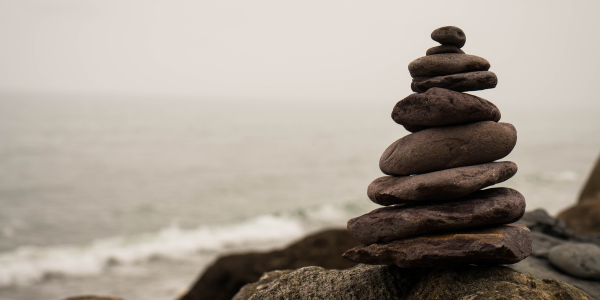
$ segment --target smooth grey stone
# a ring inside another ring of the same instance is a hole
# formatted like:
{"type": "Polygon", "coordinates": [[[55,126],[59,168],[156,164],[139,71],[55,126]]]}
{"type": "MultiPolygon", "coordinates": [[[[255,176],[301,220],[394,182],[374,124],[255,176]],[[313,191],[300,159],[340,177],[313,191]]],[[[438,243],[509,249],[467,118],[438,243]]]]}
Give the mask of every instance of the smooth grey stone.
{"type": "Polygon", "coordinates": [[[420,174],[447,169],[492,162],[502,158],[509,154],[516,144],[517,136],[515,127],[508,123],[498,123],[491,121],[484,121],[464,125],[436,127],[410,134],[396,141],[385,150],[380,159],[379,165],[382,172],[388,175],[405,175],[420,174]]]}
{"type": "Polygon", "coordinates": [[[501,117],[500,110],[492,103],[482,98],[472,95],[441,88],[432,88],[424,93],[414,93],[399,101],[394,107],[392,113],[392,118],[396,123],[410,126],[405,128],[410,131],[417,129],[422,130],[429,127],[464,124],[482,121],[491,121],[498,122],[501,117]]]}
{"type": "Polygon", "coordinates": [[[571,275],[582,278],[600,280],[600,247],[594,244],[586,243],[569,243],[557,246],[551,249],[549,255],[549,262],[559,269],[571,275]]]}
{"type": "Polygon", "coordinates": [[[447,89],[460,92],[481,90],[495,88],[498,82],[497,76],[493,72],[487,71],[478,71],[476,72],[471,72],[431,77],[418,77],[413,79],[411,86],[412,91],[419,93],[425,92],[429,89],[435,87],[447,89]]]}
{"type": "Polygon", "coordinates": [[[421,57],[411,62],[408,67],[410,73],[412,78],[421,77],[426,77],[446,75],[469,72],[482,71],[488,71],[490,67],[490,63],[482,57],[465,54],[446,53],[444,54],[440,54],[421,57]]]}
{"type": "Polygon", "coordinates": [[[454,45],[439,45],[441,46],[436,46],[428,49],[426,52],[426,56],[438,54],[447,53],[454,53],[465,54],[465,52],[458,47],[454,45]]]}
{"type": "Polygon", "coordinates": [[[390,206],[377,209],[348,221],[347,228],[351,235],[364,244],[382,243],[404,238],[428,234],[460,230],[471,228],[484,227],[490,225],[511,223],[517,221],[523,216],[525,209],[525,199],[518,191],[508,188],[493,188],[476,192],[454,201],[415,206],[390,206]]]}
{"type": "Polygon", "coordinates": [[[466,42],[466,36],[463,30],[457,27],[453,26],[444,26],[446,27],[441,27],[435,30],[431,34],[431,38],[441,44],[449,44],[457,46],[458,48],[462,48],[466,42]]]}
{"type": "Polygon", "coordinates": [[[444,201],[457,199],[465,196],[487,187],[504,181],[515,175],[518,169],[516,164],[512,162],[507,161],[505,162],[495,162],[484,164],[455,168],[412,176],[391,176],[381,177],[373,181],[369,186],[367,190],[368,197],[375,203],[382,205],[390,205],[406,203],[410,203],[417,204],[428,201],[444,201]]]}

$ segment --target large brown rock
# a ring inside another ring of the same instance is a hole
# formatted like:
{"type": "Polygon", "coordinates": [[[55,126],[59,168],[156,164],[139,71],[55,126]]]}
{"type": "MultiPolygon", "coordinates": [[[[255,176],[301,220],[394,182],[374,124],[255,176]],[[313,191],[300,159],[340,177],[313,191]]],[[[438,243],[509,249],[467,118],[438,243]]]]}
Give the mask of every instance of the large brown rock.
{"type": "Polygon", "coordinates": [[[469,72],[480,71],[488,71],[490,67],[490,63],[482,57],[464,54],[446,53],[421,57],[411,62],[408,67],[410,73],[412,78],[446,75],[469,72]]]}
{"type": "Polygon", "coordinates": [[[368,186],[367,195],[374,203],[387,206],[396,204],[411,203],[417,204],[426,201],[444,201],[457,199],[477,191],[481,189],[504,181],[512,177],[517,171],[517,164],[507,161],[505,162],[494,162],[485,164],[454,168],[440,171],[410,176],[389,176],[377,178],[368,186]]]}
{"type": "Polygon", "coordinates": [[[439,42],[441,44],[448,44],[453,45],[459,48],[462,48],[466,42],[466,36],[463,30],[457,27],[453,26],[446,26],[438,28],[431,33],[431,38],[435,41],[439,42]]]}
{"type": "Polygon", "coordinates": [[[379,164],[381,171],[388,175],[404,175],[419,174],[452,168],[487,163],[504,157],[510,153],[516,144],[517,136],[515,127],[508,123],[498,123],[491,121],[484,121],[463,125],[440,127],[431,128],[407,135],[390,145],[381,156],[379,164]]]}
{"type": "Polygon", "coordinates": [[[448,202],[417,206],[393,206],[376,209],[364,215],[349,220],[347,224],[348,232],[364,244],[381,243],[414,236],[458,230],[496,224],[503,224],[515,222],[523,216],[525,209],[525,199],[518,191],[508,188],[493,188],[479,191],[460,199],[448,202]]]}
{"type": "Polygon", "coordinates": [[[261,281],[245,286],[232,300],[293,300],[316,299],[342,300],[494,300],[506,299],[525,300],[593,300],[588,295],[575,287],[563,282],[549,279],[541,281],[530,274],[518,272],[504,266],[488,267],[465,266],[450,268],[403,269],[395,266],[373,266],[360,264],[353,268],[345,270],[327,270],[317,267],[308,267],[289,272],[267,273],[261,281]]]}
{"type": "Polygon", "coordinates": [[[495,88],[498,82],[497,76],[493,72],[487,71],[480,71],[478,72],[473,72],[454,74],[442,76],[430,77],[418,77],[413,79],[411,86],[412,91],[420,93],[425,92],[429,89],[435,87],[443,88],[461,92],[481,90],[495,88]]]}
{"type": "Polygon", "coordinates": [[[557,218],[565,222],[566,226],[574,231],[585,234],[596,234],[600,233],[600,198],[594,199],[588,199],[587,200],[567,209],[559,214],[557,218]]]}
{"type": "Polygon", "coordinates": [[[510,264],[515,263],[529,256],[531,252],[531,233],[524,225],[516,224],[508,224],[479,229],[470,229],[455,233],[437,234],[407,238],[382,244],[373,244],[366,246],[359,246],[346,251],[342,256],[356,262],[370,264],[392,264],[404,268],[427,267],[434,267],[446,265],[475,264],[480,265],[503,264],[510,264]]]}
{"type": "Polygon", "coordinates": [[[221,257],[204,272],[187,294],[179,300],[230,300],[238,291],[245,284],[257,281],[263,273],[275,270],[294,269],[306,266],[319,266],[329,269],[343,269],[352,267],[357,264],[340,257],[349,248],[361,244],[344,229],[331,229],[308,236],[284,249],[265,253],[249,253],[229,255],[221,257]]]}
{"type": "Polygon", "coordinates": [[[500,120],[501,114],[498,108],[492,103],[482,98],[475,96],[446,89],[438,88],[432,88],[423,93],[418,93],[412,94],[397,103],[394,107],[392,113],[392,119],[397,123],[402,125],[423,126],[433,127],[438,126],[466,124],[481,121],[492,121],[496,122],[500,120]]]}
{"type": "Polygon", "coordinates": [[[465,54],[465,52],[458,47],[454,45],[441,45],[439,46],[431,47],[426,51],[426,55],[432,55],[446,53],[454,53],[465,54]]]}

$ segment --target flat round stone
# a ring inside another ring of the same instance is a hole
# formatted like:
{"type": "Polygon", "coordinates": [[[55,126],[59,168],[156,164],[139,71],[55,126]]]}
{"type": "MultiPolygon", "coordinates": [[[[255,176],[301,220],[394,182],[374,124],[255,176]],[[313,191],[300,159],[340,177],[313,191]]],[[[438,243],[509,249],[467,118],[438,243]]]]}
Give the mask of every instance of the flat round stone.
{"type": "Polygon", "coordinates": [[[512,162],[507,161],[505,162],[495,162],[477,165],[455,168],[423,174],[410,176],[389,176],[377,178],[368,187],[367,193],[369,198],[375,203],[386,206],[391,205],[409,203],[417,204],[428,201],[445,201],[457,199],[465,196],[484,188],[504,181],[515,175],[518,169],[516,164],[512,162]]]}
{"type": "Polygon", "coordinates": [[[497,264],[512,264],[522,260],[531,254],[531,234],[525,225],[517,224],[509,224],[479,229],[467,230],[453,233],[428,235],[402,239],[382,244],[373,244],[366,246],[360,246],[350,249],[344,253],[343,257],[359,263],[379,265],[396,265],[402,268],[427,267],[433,267],[468,264],[484,265],[497,264]]]}
{"type": "Polygon", "coordinates": [[[553,247],[549,252],[549,262],[556,267],[566,273],[576,277],[600,280],[600,248],[598,245],[590,243],[566,243],[561,245],[553,247]]]}
{"type": "Polygon", "coordinates": [[[441,27],[435,30],[431,34],[431,38],[435,41],[439,42],[441,44],[449,44],[457,46],[458,48],[462,48],[466,42],[466,36],[463,30],[457,27],[453,26],[444,26],[446,27],[441,27]]]}
{"type": "Polygon", "coordinates": [[[379,164],[381,171],[388,175],[406,175],[419,174],[453,168],[488,163],[502,158],[510,153],[516,144],[517,136],[516,130],[512,124],[506,123],[497,123],[490,120],[463,125],[436,127],[410,134],[398,140],[389,146],[381,156],[379,164]]]}
{"type": "Polygon", "coordinates": [[[458,47],[453,45],[439,45],[441,46],[436,46],[428,49],[426,52],[426,56],[438,54],[447,53],[454,53],[465,54],[465,52],[458,47]]]}
{"type": "Polygon", "coordinates": [[[472,72],[432,77],[418,77],[413,79],[411,86],[412,91],[419,93],[425,92],[429,89],[434,87],[443,88],[460,92],[481,90],[495,88],[498,82],[497,76],[493,72],[487,71],[479,71],[477,72],[472,72]]]}
{"type": "Polygon", "coordinates": [[[492,121],[496,122],[500,120],[501,114],[498,108],[490,102],[482,98],[472,95],[441,88],[432,88],[423,93],[415,93],[410,95],[397,103],[393,109],[392,118],[396,123],[403,125],[435,127],[440,126],[464,124],[482,121],[492,121]]]}
{"type": "Polygon", "coordinates": [[[504,224],[518,221],[523,215],[525,211],[525,199],[518,191],[508,188],[494,188],[478,191],[462,198],[449,202],[438,203],[416,206],[390,206],[377,209],[348,221],[347,226],[349,233],[363,244],[383,243],[403,238],[427,234],[445,232],[496,224],[504,224]]]}
{"type": "Polygon", "coordinates": [[[421,57],[411,62],[408,67],[410,73],[413,78],[420,77],[426,77],[446,75],[469,72],[480,71],[488,71],[490,67],[490,63],[482,57],[465,54],[445,53],[421,57]]]}

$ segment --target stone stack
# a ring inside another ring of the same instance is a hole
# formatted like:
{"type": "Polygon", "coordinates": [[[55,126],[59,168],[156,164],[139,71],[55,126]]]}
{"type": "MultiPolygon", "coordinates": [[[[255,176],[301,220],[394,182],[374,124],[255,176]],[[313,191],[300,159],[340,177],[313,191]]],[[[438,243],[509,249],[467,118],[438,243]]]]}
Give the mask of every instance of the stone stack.
{"type": "Polygon", "coordinates": [[[461,49],[467,40],[464,32],[457,27],[449,26],[434,30],[430,37],[442,45],[428,49],[426,55],[411,62],[408,68],[413,79],[412,90],[417,92],[396,103],[392,113],[393,120],[412,133],[398,140],[386,149],[380,160],[380,170],[389,176],[378,178],[368,186],[368,196],[374,203],[387,206],[348,221],[348,231],[364,245],[350,249],[342,256],[354,261],[369,264],[388,264],[403,267],[428,267],[444,265],[469,264],[487,265],[516,263],[531,254],[531,233],[524,225],[510,224],[519,220],[525,212],[525,199],[518,191],[508,188],[482,189],[509,179],[517,172],[517,166],[510,161],[493,162],[509,154],[515,146],[517,137],[515,127],[508,123],[499,123],[501,113],[494,104],[482,98],[461,92],[494,88],[497,83],[496,75],[488,70],[491,64],[483,58],[465,54],[461,49]]]}

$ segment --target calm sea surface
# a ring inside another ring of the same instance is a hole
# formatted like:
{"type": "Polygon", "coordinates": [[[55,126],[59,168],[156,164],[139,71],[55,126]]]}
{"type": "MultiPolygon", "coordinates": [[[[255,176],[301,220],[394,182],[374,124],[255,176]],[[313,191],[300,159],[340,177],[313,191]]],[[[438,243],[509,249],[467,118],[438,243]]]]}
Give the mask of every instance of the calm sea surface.
{"type": "MultiPolygon", "coordinates": [[[[99,294],[120,296],[126,299],[173,299],[187,288],[201,271],[219,254],[283,246],[309,232],[332,226],[344,226],[347,220],[375,208],[366,197],[366,188],[372,180],[382,175],[378,168],[379,157],[389,144],[408,133],[390,119],[390,113],[395,101],[370,103],[273,101],[251,100],[150,99],[126,97],[42,96],[0,94],[0,299],[55,299],[80,294],[99,294]]],[[[501,185],[517,189],[526,196],[528,209],[543,208],[554,214],[575,202],[579,191],[600,151],[600,119],[597,111],[583,109],[532,111],[504,108],[500,102],[491,100],[502,110],[503,121],[515,124],[519,135],[517,147],[505,160],[513,160],[519,167],[518,175],[501,185]]]]}

